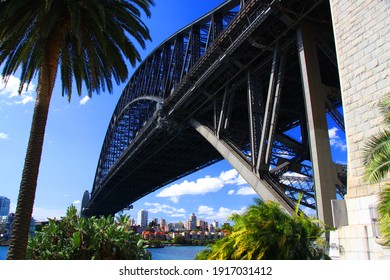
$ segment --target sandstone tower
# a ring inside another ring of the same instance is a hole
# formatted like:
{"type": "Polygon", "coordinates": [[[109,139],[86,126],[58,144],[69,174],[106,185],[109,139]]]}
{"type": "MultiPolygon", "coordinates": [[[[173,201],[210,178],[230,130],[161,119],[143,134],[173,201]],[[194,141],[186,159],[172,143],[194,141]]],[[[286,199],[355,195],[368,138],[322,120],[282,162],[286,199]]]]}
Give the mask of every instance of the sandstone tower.
{"type": "Polygon", "coordinates": [[[380,245],[376,237],[375,208],[377,201],[377,194],[385,184],[371,185],[363,181],[364,167],[362,156],[362,151],[368,137],[378,132],[383,126],[383,120],[378,108],[378,103],[386,94],[390,94],[390,0],[374,0],[362,1],[330,0],[341,87],[342,97],[346,127],[346,134],[348,149],[348,191],[345,199],[347,218],[334,234],[334,240],[344,252],[339,257],[347,259],[377,259],[390,258],[390,249],[380,245]]]}

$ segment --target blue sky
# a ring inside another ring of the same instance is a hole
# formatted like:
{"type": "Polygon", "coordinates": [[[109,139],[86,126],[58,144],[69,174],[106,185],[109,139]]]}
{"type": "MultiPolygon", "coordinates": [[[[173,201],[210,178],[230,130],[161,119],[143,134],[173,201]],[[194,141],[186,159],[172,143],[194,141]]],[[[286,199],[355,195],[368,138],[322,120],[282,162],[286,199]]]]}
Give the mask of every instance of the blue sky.
{"type": "MultiPolygon", "coordinates": [[[[91,190],[100,151],[109,121],[125,84],[114,87],[114,94],[102,93],[89,99],[86,91],[80,96],[74,95],[69,103],[66,97],[61,97],[61,86],[57,83],[54,90],[48,119],[33,216],[38,220],[63,216],[68,206],[74,203],[78,208],[84,191],[91,190]]],[[[169,222],[186,221],[193,211],[200,219],[224,221],[231,213],[243,211],[257,196],[245,182],[227,162],[222,161],[152,193],[133,204],[134,209],[126,212],[136,219],[138,210],[144,209],[149,211],[149,218],[164,218],[169,222]]],[[[10,78],[6,88],[0,79],[0,196],[5,196],[11,199],[11,211],[15,210],[20,181],[30,128],[35,97],[36,80],[21,96],[17,96],[18,78],[17,74],[10,78]]],[[[147,43],[147,49],[141,52],[142,58],[146,56],[163,41],[177,31],[220,4],[224,0],[156,0],[156,6],[152,8],[152,19],[144,19],[149,28],[153,41],[147,43]]],[[[346,151],[345,134],[330,120],[329,131],[334,161],[346,164],[346,151]]],[[[135,70],[131,68],[130,75],[135,70]]]]}

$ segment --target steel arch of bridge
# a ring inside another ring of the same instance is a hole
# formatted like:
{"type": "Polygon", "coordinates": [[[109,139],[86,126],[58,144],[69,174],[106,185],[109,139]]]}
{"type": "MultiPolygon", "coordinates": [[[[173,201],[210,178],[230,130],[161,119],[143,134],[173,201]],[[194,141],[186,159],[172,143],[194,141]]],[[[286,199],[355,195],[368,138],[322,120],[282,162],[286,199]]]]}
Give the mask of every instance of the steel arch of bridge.
{"type": "Polygon", "coordinates": [[[175,87],[185,78],[186,74],[199,59],[210,47],[215,39],[226,27],[237,12],[239,1],[226,1],[229,2],[204,16],[195,23],[182,29],[166,40],[151,53],[141,64],[132,76],[124,90],[113,113],[104,141],[97,168],[92,193],[97,190],[110,170],[136,135],[144,126],[146,121],[151,118],[152,114],[162,106],[164,100],[174,92],[175,87]],[[132,123],[128,122],[132,119],[132,123]]]}
{"type": "MultiPolygon", "coordinates": [[[[327,113],[343,129],[343,118],[339,110],[341,102],[332,31],[326,21],[329,17],[327,1],[290,1],[230,0],[174,34],[157,47],[141,64],[134,73],[121,95],[110,122],[104,141],[89,202],[83,210],[86,215],[103,215],[115,213],[141,197],[177,179],[222,159],[229,157],[241,162],[238,169],[245,179],[252,177],[260,184],[259,194],[265,189],[274,200],[281,202],[287,210],[291,210],[299,193],[303,193],[302,205],[313,209],[317,208],[313,153],[309,137],[311,133],[306,106],[310,85],[305,86],[303,72],[304,55],[308,56],[310,43],[315,46],[317,54],[310,55],[318,61],[321,82],[316,82],[325,95],[322,102],[327,113]],[[315,32],[308,44],[305,39],[310,32],[301,31],[308,21],[315,32]],[[289,132],[298,128],[302,139],[293,139],[289,132]]],[[[341,197],[345,194],[345,174],[341,166],[334,165],[334,188],[341,197]]]]}

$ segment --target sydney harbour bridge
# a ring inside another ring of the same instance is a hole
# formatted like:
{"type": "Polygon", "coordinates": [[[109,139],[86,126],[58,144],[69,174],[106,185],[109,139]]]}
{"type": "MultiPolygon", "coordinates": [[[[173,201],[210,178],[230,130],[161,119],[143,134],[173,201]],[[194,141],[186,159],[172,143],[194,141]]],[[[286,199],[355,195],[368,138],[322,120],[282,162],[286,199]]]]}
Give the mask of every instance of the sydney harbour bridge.
{"type": "Polygon", "coordinates": [[[289,212],[293,212],[298,198],[302,193],[301,206],[318,211],[317,216],[328,224],[332,224],[330,201],[346,194],[346,167],[335,164],[332,160],[329,141],[327,120],[330,116],[340,128],[344,130],[344,121],[341,112],[341,98],[330,10],[328,1],[314,0],[227,0],[222,4],[168,38],[144,59],[128,82],[113,113],[103,144],[92,189],[81,207],[85,216],[114,214],[144,196],[178,179],[225,158],[254,189],[262,199],[276,201],[289,212]]]}

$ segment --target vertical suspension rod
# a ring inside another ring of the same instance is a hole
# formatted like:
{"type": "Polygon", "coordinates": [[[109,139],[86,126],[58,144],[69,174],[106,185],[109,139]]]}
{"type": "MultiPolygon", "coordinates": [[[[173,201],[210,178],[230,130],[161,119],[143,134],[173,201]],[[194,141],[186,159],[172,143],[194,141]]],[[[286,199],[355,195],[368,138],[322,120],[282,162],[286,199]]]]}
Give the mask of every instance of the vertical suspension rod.
{"type": "Polygon", "coordinates": [[[272,147],[276,126],[278,111],[279,111],[280,99],[282,89],[284,78],[284,73],[286,56],[284,52],[281,55],[279,64],[279,68],[276,86],[275,91],[275,95],[273,103],[272,113],[270,121],[269,135],[268,140],[268,144],[266,148],[265,160],[265,164],[268,166],[270,162],[272,147]]]}
{"type": "Polygon", "coordinates": [[[220,133],[222,126],[225,122],[226,113],[227,103],[227,98],[228,92],[229,90],[227,85],[225,88],[222,104],[219,118],[218,123],[217,131],[216,136],[219,138],[220,133]]]}
{"type": "Polygon", "coordinates": [[[254,171],[256,167],[256,162],[258,151],[258,144],[262,127],[262,123],[264,112],[262,97],[262,89],[261,84],[260,77],[255,78],[252,72],[248,70],[247,75],[247,90],[248,113],[249,123],[249,132],[251,153],[251,157],[252,167],[254,171]]]}
{"type": "Polygon", "coordinates": [[[267,98],[263,123],[262,131],[260,140],[256,166],[256,171],[260,171],[263,167],[261,165],[265,163],[264,160],[266,144],[266,138],[268,134],[269,130],[270,115],[272,111],[271,107],[273,103],[273,100],[275,89],[276,78],[275,78],[278,66],[279,54],[280,50],[278,45],[274,51],[271,71],[267,98]]]}

